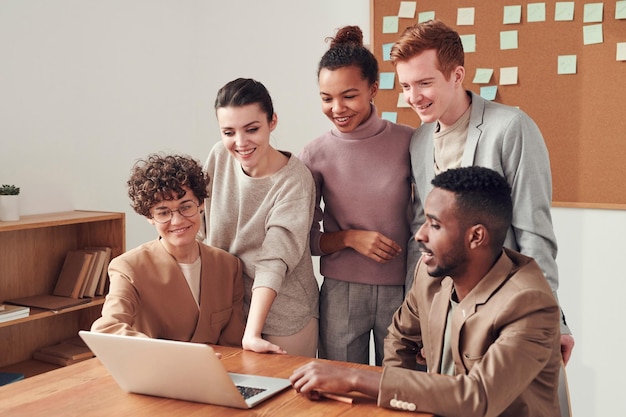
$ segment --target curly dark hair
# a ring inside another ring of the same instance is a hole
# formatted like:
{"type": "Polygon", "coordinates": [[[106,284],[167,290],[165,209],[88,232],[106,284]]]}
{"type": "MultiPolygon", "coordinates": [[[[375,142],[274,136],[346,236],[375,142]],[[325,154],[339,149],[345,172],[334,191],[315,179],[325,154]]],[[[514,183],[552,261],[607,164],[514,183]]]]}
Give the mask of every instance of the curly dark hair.
{"type": "Polygon", "coordinates": [[[450,169],[439,174],[431,181],[434,186],[454,193],[456,198],[456,210],[460,223],[468,226],[481,223],[486,226],[494,236],[494,249],[499,249],[504,242],[512,220],[512,208],[511,187],[503,176],[491,169],[478,166],[471,166],[454,169],[450,169]]]}
{"type": "Polygon", "coordinates": [[[333,71],[339,68],[351,66],[358,67],[361,71],[362,79],[367,80],[370,86],[379,80],[379,69],[377,60],[371,51],[364,46],[363,41],[363,35],[359,26],[346,26],[339,29],[334,38],[327,38],[326,40],[331,42],[330,47],[322,57],[319,63],[317,74],[319,79],[319,72],[324,68],[333,71]]]}
{"type": "Polygon", "coordinates": [[[137,213],[146,217],[151,218],[150,209],[160,201],[177,199],[183,197],[186,193],[182,186],[188,187],[201,204],[207,196],[208,175],[204,173],[199,162],[186,155],[163,155],[155,153],[137,161],[132,168],[130,177],[127,182],[128,188],[128,195],[131,200],[131,205],[137,213]]]}

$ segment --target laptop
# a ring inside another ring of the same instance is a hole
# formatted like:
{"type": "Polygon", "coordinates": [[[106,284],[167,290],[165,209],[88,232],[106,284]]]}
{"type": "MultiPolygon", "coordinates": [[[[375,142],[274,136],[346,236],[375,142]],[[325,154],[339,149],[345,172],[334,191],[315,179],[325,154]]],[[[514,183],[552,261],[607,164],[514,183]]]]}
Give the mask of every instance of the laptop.
{"type": "Polygon", "coordinates": [[[124,391],[135,393],[245,409],[252,407],[292,385],[288,379],[241,374],[228,373],[212,347],[205,344],[92,332],[83,330],[78,332],[80,336],[124,391]]]}

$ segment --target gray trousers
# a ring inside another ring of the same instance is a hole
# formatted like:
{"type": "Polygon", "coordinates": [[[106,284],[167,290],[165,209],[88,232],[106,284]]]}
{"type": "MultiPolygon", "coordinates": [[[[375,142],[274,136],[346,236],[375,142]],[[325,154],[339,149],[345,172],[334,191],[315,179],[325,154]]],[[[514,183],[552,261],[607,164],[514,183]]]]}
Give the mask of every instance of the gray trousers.
{"type": "Polygon", "coordinates": [[[394,313],[400,306],[404,299],[404,285],[393,286],[360,284],[325,278],[320,291],[320,317],[319,358],[358,363],[369,364],[370,333],[373,332],[375,352],[375,364],[381,366],[384,352],[384,341],[394,313]]]}

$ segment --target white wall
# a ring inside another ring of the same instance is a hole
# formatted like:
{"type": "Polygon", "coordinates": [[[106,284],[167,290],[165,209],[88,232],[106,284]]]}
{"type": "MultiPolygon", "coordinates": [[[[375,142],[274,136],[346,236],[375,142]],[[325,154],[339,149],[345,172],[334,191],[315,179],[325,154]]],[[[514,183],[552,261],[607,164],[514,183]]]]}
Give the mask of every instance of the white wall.
{"type": "MultiPolygon", "coordinates": [[[[257,78],[265,84],[273,95],[280,122],[274,136],[275,146],[298,153],[307,142],[331,126],[320,112],[315,73],[318,61],[328,45],[323,40],[344,24],[360,24],[369,40],[369,0],[268,1],[248,0],[217,1],[213,0],[1,0],[0,11],[0,183],[14,183],[22,188],[21,211],[26,214],[76,209],[126,211],[128,249],[154,237],[153,227],[129,209],[124,183],[134,160],[155,151],[185,152],[203,161],[213,143],[219,139],[212,105],[218,87],[238,76],[257,78]]],[[[553,209],[554,221],[560,248],[558,262],[561,269],[560,299],[578,343],[568,370],[575,417],[625,415],[626,402],[620,388],[621,355],[626,349],[626,343],[620,319],[620,298],[626,288],[625,272],[617,265],[623,254],[622,236],[626,236],[626,213],[620,211],[553,209]]]]}

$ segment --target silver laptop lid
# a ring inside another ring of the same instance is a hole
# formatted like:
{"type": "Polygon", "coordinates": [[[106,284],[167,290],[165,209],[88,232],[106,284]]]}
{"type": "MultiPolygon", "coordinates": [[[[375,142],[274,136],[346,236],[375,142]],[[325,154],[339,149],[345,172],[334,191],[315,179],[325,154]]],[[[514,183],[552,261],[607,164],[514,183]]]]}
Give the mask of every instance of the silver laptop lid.
{"type": "Polygon", "coordinates": [[[290,385],[289,379],[263,377],[251,375],[243,375],[239,377],[239,382],[243,381],[252,387],[261,389],[257,394],[245,400],[212,348],[204,344],[138,337],[80,331],[79,334],[102,363],[122,389],[129,392],[248,409],[290,385]]]}

